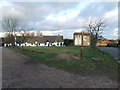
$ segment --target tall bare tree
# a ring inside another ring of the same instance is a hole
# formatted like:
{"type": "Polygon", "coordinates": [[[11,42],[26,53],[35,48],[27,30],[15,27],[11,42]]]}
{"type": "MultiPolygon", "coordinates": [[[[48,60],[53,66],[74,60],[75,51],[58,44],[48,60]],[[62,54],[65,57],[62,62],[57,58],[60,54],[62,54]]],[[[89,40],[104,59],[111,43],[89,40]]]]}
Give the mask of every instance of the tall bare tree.
{"type": "Polygon", "coordinates": [[[24,24],[25,25],[21,25],[19,31],[19,32],[21,36],[20,40],[17,42],[21,44],[22,43],[24,43],[27,38],[31,37],[30,31],[34,29],[30,27],[24,24]]]}
{"type": "Polygon", "coordinates": [[[85,30],[87,32],[91,34],[91,47],[95,50],[96,45],[97,41],[103,30],[103,29],[105,26],[104,20],[98,19],[100,20],[94,19],[90,18],[92,19],[88,19],[85,23],[83,27],[85,30]]]}
{"type": "Polygon", "coordinates": [[[4,16],[2,20],[2,29],[6,30],[5,31],[10,33],[11,34],[15,34],[15,33],[17,30],[17,28],[19,25],[20,18],[19,18],[15,16],[4,16]]]}
{"type": "Polygon", "coordinates": [[[6,32],[13,36],[14,36],[15,42],[14,40],[14,45],[16,42],[16,36],[15,32],[17,31],[17,28],[19,25],[20,18],[19,18],[15,16],[4,16],[2,19],[2,29],[6,32]]]}

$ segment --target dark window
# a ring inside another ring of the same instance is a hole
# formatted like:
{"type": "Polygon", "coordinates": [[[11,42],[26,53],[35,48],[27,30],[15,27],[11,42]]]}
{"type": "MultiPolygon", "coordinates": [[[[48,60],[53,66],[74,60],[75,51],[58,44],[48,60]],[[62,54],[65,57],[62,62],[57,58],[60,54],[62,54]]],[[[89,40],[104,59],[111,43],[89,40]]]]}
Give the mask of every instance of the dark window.
{"type": "Polygon", "coordinates": [[[49,43],[48,46],[49,48],[49,43]]]}
{"type": "Polygon", "coordinates": [[[64,44],[60,43],[60,47],[61,46],[64,44]]]}

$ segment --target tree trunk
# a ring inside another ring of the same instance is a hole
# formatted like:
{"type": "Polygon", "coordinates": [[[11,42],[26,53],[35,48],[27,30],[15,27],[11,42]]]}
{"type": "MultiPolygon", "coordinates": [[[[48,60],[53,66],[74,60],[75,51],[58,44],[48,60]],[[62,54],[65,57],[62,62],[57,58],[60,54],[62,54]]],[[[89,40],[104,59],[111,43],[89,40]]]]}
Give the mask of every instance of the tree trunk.
{"type": "Polygon", "coordinates": [[[92,36],[91,41],[91,47],[93,50],[94,52],[96,49],[96,45],[97,41],[96,36],[92,36]]]}

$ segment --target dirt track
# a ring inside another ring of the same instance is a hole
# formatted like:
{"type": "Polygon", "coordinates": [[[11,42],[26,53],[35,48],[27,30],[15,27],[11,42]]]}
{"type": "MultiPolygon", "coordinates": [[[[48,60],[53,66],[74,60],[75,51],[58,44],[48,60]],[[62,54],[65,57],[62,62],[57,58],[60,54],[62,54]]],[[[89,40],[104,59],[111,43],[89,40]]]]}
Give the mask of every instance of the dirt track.
{"type": "Polygon", "coordinates": [[[3,54],[2,73],[3,74],[2,81],[3,88],[93,88],[112,88],[117,87],[117,82],[115,81],[110,80],[108,77],[99,75],[91,76],[86,75],[86,76],[79,75],[75,75],[64,71],[62,70],[58,70],[54,68],[46,67],[48,66],[39,63],[39,62],[32,60],[29,58],[25,56],[15,52],[15,51],[7,49],[8,48],[3,48],[3,54]]]}

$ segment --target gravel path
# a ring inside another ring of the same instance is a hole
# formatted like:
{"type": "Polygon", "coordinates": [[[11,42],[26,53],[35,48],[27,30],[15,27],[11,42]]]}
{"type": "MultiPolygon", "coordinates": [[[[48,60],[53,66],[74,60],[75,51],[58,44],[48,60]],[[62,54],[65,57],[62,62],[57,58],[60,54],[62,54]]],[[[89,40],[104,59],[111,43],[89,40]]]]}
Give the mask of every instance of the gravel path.
{"type": "Polygon", "coordinates": [[[6,49],[8,48],[3,48],[3,54],[2,71],[3,69],[2,86],[4,88],[116,88],[117,86],[117,82],[115,81],[110,80],[108,77],[104,76],[96,75],[92,76],[85,75],[87,76],[77,75],[63,71],[64,70],[60,70],[53,68],[51,68],[45,65],[39,63],[39,62],[32,60],[29,58],[16,52],[12,50],[6,49]]]}

